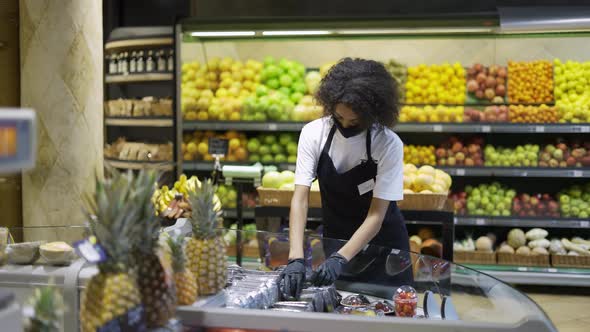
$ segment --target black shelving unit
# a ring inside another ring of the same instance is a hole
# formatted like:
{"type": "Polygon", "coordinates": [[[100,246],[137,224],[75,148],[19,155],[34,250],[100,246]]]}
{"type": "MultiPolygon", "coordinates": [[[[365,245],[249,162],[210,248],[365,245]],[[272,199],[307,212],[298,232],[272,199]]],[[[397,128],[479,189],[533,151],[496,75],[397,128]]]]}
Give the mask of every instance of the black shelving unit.
{"type": "MultiPolygon", "coordinates": [[[[177,124],[174,114],[176,112],[175,101],[173,97],[171,116],[166,117],[158,116],[143,116],[139,117],[121,116],[104,116],[104,131],[105,143],[111,143],[119,137],[126,137],[129,141],[136,142],[156,143],[175,142],[177,124]]],[[[151,95],[157,98],[171,97],[175,96],[175,78],[174,71],[156,71],[136,73],[132,72],[109,74],[109,60],[105,64],[104,84],[105,100],[122,98],[135,99],[151,95]]],[[[127,27],[114,29],[105,44],[105,54],[111,54],[149,49],[173,49],[175,44],[172,27],[127,27]]],[[[156,168],[165,172],[174,172],[177,168],[174,160],[177,160],[176,149],[174,149],[173,159],[168,161],[142,161],[109,159],[105,157],[105,164],[115,168],[137,170],[145,168],[156,168]]]]}

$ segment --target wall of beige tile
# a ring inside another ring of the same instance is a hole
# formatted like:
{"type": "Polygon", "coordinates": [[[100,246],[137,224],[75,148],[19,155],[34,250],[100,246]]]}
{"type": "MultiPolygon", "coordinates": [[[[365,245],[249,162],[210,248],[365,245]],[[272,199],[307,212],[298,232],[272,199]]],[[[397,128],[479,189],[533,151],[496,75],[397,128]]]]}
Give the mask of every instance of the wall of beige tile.
{"type": "MultiPolygon", "coordinates": [[[[20,100],[19,89],[20,85],[19,80],[20,76],[19,61],[19,36],[18,21],[19,17],[18,10],[19,4],[18,0],[0,0],[0,107],[14,107],[19,105],[20,100]]],[[[6,226],[12,228],[22,226],[21,183],[21,179],[20,174],[14,175],[8,175],[4,174],[0,176],[0,210],[3,214],[0,218],[0,226],[6,226]]]]}
{"type": "MultiPolygon", "coordinates": [[[[20,0],[21,90],[21,104],[36,109],[38,117],[38,143],[36,167],[23,175],[23,222],[25,226],[46,226],[81,225],[85,222],[82,210],[82,195],[93,190],[95,174],[102,172],[103,116],[103,70],[102,1],[90,0],[20,0]]],[[[28,240],[40,237],[49,240],[62,237],[60,230],[24,234],[28,240]]]]}
{"type": "Polygon", "coordinates": [[[530,60],[559,58],[577,60],[590,60],[590,36],[573,36],[563,35],[559,37],[550,37],[466,38],[448,38],[411,38],[339,39],[278,40],[238,41],[195,43],[184,43],[182,50],[182,61],[201,60],[207,57],[221,57],[228,56],[241,59],[255,59],[262,60],[265,56],[284,57],[301,62],[309,67],[318,67],[323,64],[337,60],[344,56],[367,58],[385,61],[393,58],[411,66],[423,63],[430,64],[459,61],[464,64],[471,64],[477,62],[488,64],[506,64],[508,60],[530,60]]]}

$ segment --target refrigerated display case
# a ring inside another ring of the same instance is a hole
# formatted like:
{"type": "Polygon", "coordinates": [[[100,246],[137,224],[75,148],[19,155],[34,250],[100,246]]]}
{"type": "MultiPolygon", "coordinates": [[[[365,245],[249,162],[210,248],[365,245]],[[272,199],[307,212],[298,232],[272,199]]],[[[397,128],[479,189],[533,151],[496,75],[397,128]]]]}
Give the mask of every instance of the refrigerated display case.
{"type": "MultiPolygon", "coordinates": [[[[295,312],[272,310],[273,306],[280,306],[266,297],[262,309],[246,309],[227,306],[227,296],[233,291],[240,291],[236,287],[239,273],[252,273],[277,276],[286,260],[284,249],[290,245],[285,234],[265,232],[255,232],[261,254],[256,258],[245,258],[241,267],[236,266],[235,257],[228,256],[228,283],[226,289],[212,296],[201,298],[191,306],[177,307],[177,317],[184,327],[190,330],[213,330],[223,328],[293,331],[343,330],[350,331],[366,328],[377,331],[403,328],[409,331],[423,331],[427,329],[462,331],[556,331],[551,322],[537,305],[525,295],[505,283],[477,271],[437,258],[375,246],[368,246],[348,264],[335,286],[339,296],[344,297],[353,294],[360,294],[368,298],[370,302],[379,301],[390,305],[390,310],[395,311],[394,293],[401,286],[411,286],[416,290],[417,300],[411,311],[413,318],[397,317],[384,309],[358,308],[350,309],[337,302],[332,303],[335,312],[309,312],[310,308],[323,311],[311,297],[305,301],[313,301],[313,307],[305,306],[307,311],[295,312]]],[[[61,267],[47,266],[40,260],[31,265],[7,265],[0,267],[0,289],[14,292],[19,303],[23,302],[36,287],[53,284],[62,292],[67,309],[64,318],[64,331],[77,331],[79,327],[79,301],[81,293],[89,279],[99,270],[94,266],[77,259],[68,266],[61,267]]],[[[313,267],[317,267],[330,252],[344,245],[344,241],[310,235],[306,240],[306,262],[309,277],[313,267]]],[[[165,229],[170,233],[189,231],[179,226],[165,229]]],[[[278,288],[274,288],[272,298],[279,300],[278,288]]],[[[234,238],[247,239],[246,234],[233,234],[234,238]]],[[[226,234],[238,232],[234,230],[223,230],[226,234]]],[[[259,299],[249,304],[258,304],[259,299]]]]}
{"type": "MultiPolygon", "coordinates": [[[[237,137],[234,151],[224,160],[223,164],[248,164],[256,161],[294,171],[293,158],[279,146],[260,149],[267,137],[290,133],[297,136],[306,122],[322,114],[313,112],[313,101],[308,104],[314,85],[333,63],[344,57],[360,57],[383,62],[400,85],[402,115],[394,130],[408,147],[407,156],[423,147],[433,146],[434,160],[428,162],[452,175],[452,198],[455,202],[455,232],[458,239],[495,233],[498,247],[513,227],[526,231],[538,227],[549,230],[549,238],[590,238],[589,201],[574,209],[559,199],[590,181],[590,146],[585,138],[590,131],[590,102],[586,77],[590,63],[584,45],[589,45],[590,31],[587,26],[559,26],[539,27],[535,21],[524,20],[517,25],[507,11],[487,18],[420,20],[373,18],[352,19],[338,18],[225,18],[221,19],[189,18],[180,21],[176,26],[177,82],[177,147],[183,172],[196,174],[212,170],[213,164],[202,145],[209,136],[237,137]],[[490,191],[480,194],[493,202],[487,208],[471,203],[467,191],[484,183],[488,188],[497,183],[518,194],[501,205],[490,191]],[[546,201],[555,206],[550,212],[545,203],[522,210],[513,206],[525,194],[532,197],[549,197],[546,201]],[[307,88],[301,97],[298,82],[303,82],[307,88]]],[[[576,264],[570,266],[478,265],[473,266],[511,282],[556,285],[587,286],[590,265],[576,264]]]]}
{"type": "MultiPolygon", "coordinates": [[[[324,330],[357,331],[364,328],[373,331],[389,331],[394,330],[417,331],[435,330],[454,331],[557,331],[539,307],[525,295],[508,285],[483,273],[436,258],[393,249],[369,245],[348,264],[335,286],[340,298],[331,300],[323,297],[322,304],[318,305],[315,298],[307,297],[300,301],[309,301],[311,305],[285,311],[289,303],[276,303],[278,289],[267,285],[252,289],[252,283],[243,281],[249,273],[255,274],[255,280],[261,280],[265,273],[253,271],[269,271],[269,267],[287,263],[281,248],[289,245],[284,235],[258,231],[257,237],[265,249],[263,262],[246,261],[241,268],[234,266],[230,268],[227,289],[209,298],[203,298],[191,306],[178,307],[177,313],[183,324],[191,330],[218,331],[224,328],[244,330],[287,331],[319,331],[324,330]],[[416,306],[408,306],[411,318],[404,317],[398,312],[394,314],[386,309],[374,309],[375,301],[392,305],[393,311],[406,309],[400,300],[395,300],[394,294],[402,286],[411,286],[417,294],[416,306]],[[344,305],[342,298],[356,294],[363,295],[370,303],[361,305],[361,309],[344,305]],[[250,292],[241,301],[236,301],[236,295],[250,292]]],[[[307,246],[308,279],[312,272],[311,267],[316,266],[330,253],[345,244],[345,241],[311,236],[304,243],[315,244],[307,246]]],[[[271,279],[279,274],[266,273],[271,279]]],[[[277,287],[281,283],[275,279],[277,287]]],[[[307,285],[308,290],[314,289],[307,285]]]]}

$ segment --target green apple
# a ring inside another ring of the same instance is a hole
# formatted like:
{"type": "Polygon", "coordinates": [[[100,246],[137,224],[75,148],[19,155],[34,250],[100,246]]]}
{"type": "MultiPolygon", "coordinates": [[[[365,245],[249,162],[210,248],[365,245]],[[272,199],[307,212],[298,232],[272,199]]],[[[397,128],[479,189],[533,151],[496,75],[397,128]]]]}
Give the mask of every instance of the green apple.
{"type": "Polygon", "coordinates": [[[249,161],[255,163],[260,161],[260,156],[257,154],[250,154],[249,157],[249,161]]]}
{"type": "Polygon", "coordinates": [[[280,86],[279,80],[275,78],[271,78],[273,79],[270,79],[266,82],[266,86],[270,88],[271,89],[275,89],[275,90],[279,88],[280,86]]]}
{"type": "Polygon", "coordinates": [[[296,155],[297,153],[298,147],[297,143],[293,142],[289,142],[287,145],[287,153],[290,155],[296,155]]]}
{"type": "Polygon", "coordinates": [[[287,162],[290,163],[296,163],[297,161],[297,156],[295,155],[289,155],[287,159],[287,162]]]}
{"type": "Polygon", "coordinates": [[[287,146],[291,141],[292,143],[292,137],[290,134],[286,133],[281,133],[279,136],[279,143],[284,146],[287,146]]]}
{"type": "Polygon", "coordinates": [[[274,161],[276,163],[283,163],[287,162],[287,157],[283,154],[277,154],[276,156],[275,154],[274,161]]]}
{"type": "Polygon", "coordinates": [[[271,153],[275,154],[283,154],[284,152],[284,148],[280,144],[276,143],[271,146],[271,153]]]}
{"type": "Polygon", "coordinates": [[[264,136],[264,143],[270,146],[271,145],[276,143],[277,141],[277,139],[275,135],[271,135],[269,134],[264,136]]]}
{"type": "Polygon", "coordinates": [[[274,161],[274,159],[272,155],[268,154],[269,155],[263,155],[261,158],[261,162],[264,164],[272,164],[274,161]]]}
{"type": "Polygon", "coordinates": [[[258,151],[260,147],[260,141],[258,140],[259,139],[253,138],[249,140],[247,144],[247,148],[248,152],[253,153],[259,152],[258,151]]]}

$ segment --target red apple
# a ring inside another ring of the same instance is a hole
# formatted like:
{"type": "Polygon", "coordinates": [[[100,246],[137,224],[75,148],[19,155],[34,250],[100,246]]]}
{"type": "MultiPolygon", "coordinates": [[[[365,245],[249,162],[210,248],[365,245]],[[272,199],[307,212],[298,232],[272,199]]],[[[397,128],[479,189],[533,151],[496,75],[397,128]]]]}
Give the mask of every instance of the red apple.
{"type": "Polygon", "coordinates": [[[468,92],[474,93],[472,92],[474,92],[478,89],[479,85],[478,85],[477,81],[472,79],[467,82],[467,88],[468,92]]]}
{"type": "Polygon", "coordinates": [[[485,83],[487,88],[494,88],[496,85],[496,79],[494,77],[490,76],[489,75],[486,79],[485,83]]]}
{"type": "Polygon", "coordinates": [[[484,83],[486,82],[486,78],[487,78],[485,74],[483,73],[479,73],[476,77],[476,81],[480,84],[484,83]]]}

